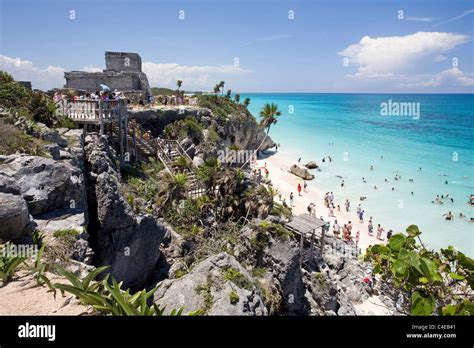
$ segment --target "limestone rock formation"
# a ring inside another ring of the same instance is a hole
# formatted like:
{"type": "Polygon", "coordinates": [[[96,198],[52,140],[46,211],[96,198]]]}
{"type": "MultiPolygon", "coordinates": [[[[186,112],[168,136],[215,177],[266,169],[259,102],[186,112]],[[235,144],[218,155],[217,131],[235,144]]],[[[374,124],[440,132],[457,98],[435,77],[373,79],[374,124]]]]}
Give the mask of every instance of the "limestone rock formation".
{"type": "Polygon", "coordinates": [[[295,164],[291,166],[289,171],[293,174],[305,180],[310,180],[314,179],[314,175],[310,173],[309,172],[307,168],[302,168],[295,164]]]}
{"type": "Polygon", "coordinates": [[[317,169],[319,167],[315,161],[309,161],[309,162],[305,164],[305,167],[309,169],[317,169]]]}
{"type": "Polygon", "coordinates": [[[166,233],[165,227],[151,216],[135,215],[121,192],[119,173],[115,167],[113,151],[108,146],[106,137],[93,134],[86,137],[85,142],[86,170],[88,185],[88,201],[90,220],[89,228],[90,240],[94,253],[94,263],[99,266],[106,265],[111,265],[110,274],[119,281],[124,281],[124,288],[141,289],[147,285],[147,281],[154,271],[161,254],[159,247],[166,233]]]}
{"type": "Polygon", "coordinates": [[[16,195],[9,193],[4,193],[0,192],[0,240],[5,241],[16,240],[24,236],[27,231],[28,233],[28,226],[30,223],[30,217],[26,202],[20,195],[16,195]]]}
{"type": "Polygon", "coordinates": [[[226,253],[221,253],[209,257],[195,266],[191,272],[177,279],[167,279],[159,283],[153,300],[160,306],[166,306],[165,314],[170,312],[174,308],[184,307],[184,312],[202,310],[209,315],[266,315],[267,313],[259,293],[254,284],[254,279],[237,261],[234,257],[226,253]]]}
{"type": "Polygon", "coordinates": [[[59,162],[52,159],[34,156],[20,155],[12,155],[8,156],[0,156],[0,171],[14,178],[19,186],[22,196],[27,202],[29,211],[33,216],[48,212],[57,209],[62,209],[72,207],[84,207],[85,200],[84,191],[84,181],[82,173],[80,169],[66,162],[59,162]]]}

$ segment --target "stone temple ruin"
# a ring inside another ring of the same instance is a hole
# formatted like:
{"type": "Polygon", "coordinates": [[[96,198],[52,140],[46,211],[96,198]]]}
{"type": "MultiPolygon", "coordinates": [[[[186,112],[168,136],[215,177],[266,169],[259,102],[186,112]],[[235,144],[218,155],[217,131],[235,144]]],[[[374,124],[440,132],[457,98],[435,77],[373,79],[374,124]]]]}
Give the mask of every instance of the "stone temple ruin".
{"type": "Polygon", "coordinates": [[[142,62],[141,58],[137,53],[119,52],[105,52],[106,69],[101,72],[91,72],[77,71],[65,72],[66,83],[65,88],[75,89],[81,91],[95,91],[100,90],[100,83],[109,86],[112,90],[116,89],[122,91],[126,95],[130,97],[134,96],[140,99],[146,99],[151,93],[151,91],[146,74],[142,70],[142,62]]]}

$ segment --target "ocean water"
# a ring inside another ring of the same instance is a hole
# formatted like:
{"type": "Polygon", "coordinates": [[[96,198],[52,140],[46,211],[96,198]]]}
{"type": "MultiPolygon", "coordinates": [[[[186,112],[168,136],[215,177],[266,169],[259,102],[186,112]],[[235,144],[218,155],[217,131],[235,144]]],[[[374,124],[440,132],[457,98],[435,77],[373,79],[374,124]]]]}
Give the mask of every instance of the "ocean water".
{"type": "Polygon", "coordinates": [[[283,113],[277,124],[271,127],[270,136],[281,146],[279,151],[295,163],[300,156],[302,164],[314,159],[321,167],[321,172],[316,172],[316,179],[309,183],[325,191],[333,191],[337,201],[342,203],[348,197],[355,211],[356,204],[362,203],[366,217],[373,216],[376,224],[380,222],[386,231],[391,228],[396,232],[404,231],[409,224],[416,224],[421,229],[423,242],[433,249],[444,248],[451,245],[474,257],[474,223],[467,222],[458,217],[461,212],[469,219],[474,216],[474,208],[467,203],[470,194],[474,194],[474,95],[362,94],[291,94],[241,94],[241,101],[248,96],[251,100],[249,110],[259,119],[258,113],[265,102],[275,102],[283,113]],[[396,103],[418,103],[409,115],[383,114],[381,104],[396,103]],[[433,204],[436,195],[447,195],[455,201],[444,200],[444,204],[433,204]],[[446,221],[442,215],[451,210],[455,217],[453,221],[446,221]],[[324,156],[331,156],[332,162],[321,163],[324,156]],[[358,200],[360,196],[368,197],[363,203],[358,200]],[[400,181],[393,180],[396,174],[401,176],[400,181]],[[340,184],[343,179],[345,183],[343,188],[340,184]],[[415,111],[419,105],[419,116],[415,111]]]}

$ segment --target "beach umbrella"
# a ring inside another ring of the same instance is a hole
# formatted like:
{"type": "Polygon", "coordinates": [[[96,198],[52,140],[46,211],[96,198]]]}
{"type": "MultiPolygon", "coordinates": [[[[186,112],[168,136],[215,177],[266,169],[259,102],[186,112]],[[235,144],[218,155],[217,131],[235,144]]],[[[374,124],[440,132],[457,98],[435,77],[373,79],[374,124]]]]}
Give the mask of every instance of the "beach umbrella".
{"type": "Polygon", "coordinates": [[[104,91],[111,91],[110,87],[104,84],[100,84],[100,86],[103,92],[104,91]]]}

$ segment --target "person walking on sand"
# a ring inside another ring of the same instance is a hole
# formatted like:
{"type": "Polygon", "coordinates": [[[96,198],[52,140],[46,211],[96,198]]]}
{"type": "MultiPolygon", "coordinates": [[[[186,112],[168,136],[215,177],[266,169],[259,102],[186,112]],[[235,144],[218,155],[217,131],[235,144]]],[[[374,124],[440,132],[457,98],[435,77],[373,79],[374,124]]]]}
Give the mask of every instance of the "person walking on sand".
{"type": "Polygon", "coordinates": [[[297,187],[298,195],[301,196],[301,190],[302,188],[300,183],[298,183],[297,187]]]}
{"type": "Polygon", "coordinates": [[[357,207],[356,211],[356,215],[359,216],[359,215],[362,210],[361,205],[360,203],[357,207]]]}
{"type": "Polygon", "coordinates": [[[368,222],[368,233],[371,237],[373,234],[373,223],[372,218],[371,216],[368,222]]]}
{"type": "Polygon", "coordinates": [[[347,225],[347,228],[349,232],[349,235],[352,231],[353,226],[350,220],[347,225]]]}
{"type": "Polygon", "coordinates": [[[328,216],[331,217],[335,217],[334,212],[334,206],[332,205],[330,205],[329,210],[328,216]]]}
{"type": "Polygon", "coordinates": [[[363,210],[361,211],[360,211],[359,215],[359,219],[360,223],[363,223],[363,215],[365,211],[363,210]]]}
{"type": "Polygon", "coordinates": [[[290,198],[290,206],[292,206],[293,208],[294,204],[294,196],[292,191],[290,194],[289,200],[290,198]]]}
{"type": "Polygon", "coordinates": [[[340,230],[340,225],[338,223],[337,218],[334,222],[333,229],[334,236],[337,238],[339,238],[340,230]]]}
{"type": "Polygon", "coordinates": [[[355,242],[357,249],[358,247],[358,245],[360,237],[360,231],[357,231],[355,238],[355,242]]]}
{"type": "Polygon", "coordinates": [[[350,203],[348,199],[346,199],[345,204],[346,213],[347,212],[349,212],[350,207],[350,203]]]}
{"type": "Polygon", "coordinates": [[[348,239],[349,232],[347,228],[347,226],[348,225],[344,224],[342,230],[343,235],[343,239],[346,240],[348,239]]]}
{"type": "Polygon", "coordinates": [[[304,192],[307,192],[307,185],[308,187],[306,180],[304,180],[304,186],[303,184],[304,192]]]}
{"type": "Polygon", "coordinates": [[[375,237],[379,240],[382,240],[381,236],[384,231],[384,229],[380,226],[382,225],[378,224],[377,231],[377,237],[375,237]]]}

